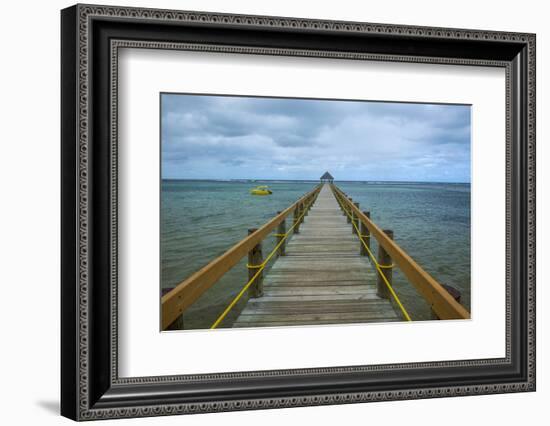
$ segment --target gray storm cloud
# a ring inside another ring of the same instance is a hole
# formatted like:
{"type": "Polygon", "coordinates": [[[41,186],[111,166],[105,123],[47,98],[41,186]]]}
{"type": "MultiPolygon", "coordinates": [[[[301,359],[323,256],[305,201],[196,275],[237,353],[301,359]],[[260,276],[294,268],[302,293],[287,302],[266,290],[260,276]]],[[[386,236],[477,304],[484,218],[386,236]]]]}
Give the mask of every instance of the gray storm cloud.
{"type": "Polygon", "coordinates": [[[163,178],[242,179],[316,179],[327,169],[339,180],[381,180],[470,182],[470,107],[465,105],[452,105],[268,98],[167,94],[163,94],[161,100],[161,145],[163,178]]]}

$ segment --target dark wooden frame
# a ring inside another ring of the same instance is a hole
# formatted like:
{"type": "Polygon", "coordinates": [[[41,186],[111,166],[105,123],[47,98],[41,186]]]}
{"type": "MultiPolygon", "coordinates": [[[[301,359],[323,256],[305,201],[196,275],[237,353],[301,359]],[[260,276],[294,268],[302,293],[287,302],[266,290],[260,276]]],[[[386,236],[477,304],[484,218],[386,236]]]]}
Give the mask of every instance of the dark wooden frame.
{"type": "Polygon", "coordinates": [[[535,36],[531,34],[252,16],[81,5],[61,11],[62,41],[62,148],[62,272],[61,411],[64,416],[78,420],[297,406],[525,391],[535,390],[535,36]],[[119,378],[117,363],[117,317],[116,256],[117,226],[116,121],[117,47],[209,50],[278,55],[328,57],[355,60],[376,60],[492,66],[505,67],[507,76],[506,253],[506,287],[507,291],[506,358],[372,366],[330,366],[314,369],[211,374],[207,375],[119,378]]]}

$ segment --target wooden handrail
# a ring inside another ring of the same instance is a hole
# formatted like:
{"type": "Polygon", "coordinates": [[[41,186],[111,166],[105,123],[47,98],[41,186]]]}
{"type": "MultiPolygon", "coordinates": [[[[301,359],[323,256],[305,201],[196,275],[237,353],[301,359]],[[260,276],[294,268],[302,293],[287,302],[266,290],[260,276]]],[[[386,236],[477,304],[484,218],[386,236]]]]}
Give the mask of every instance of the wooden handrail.
{"type": "Polygon", "coordinates": [[[232,268],[255,246],[259,243],[281,223],[291,212],[302,203],[308,201],[320,191],[321,185],[317,185],[313,190],[306,194],[290,206],[254,232],[236,244],[220,256],[189,277],[163,296],[161,300],[161,306],[162,330],[166,330],[191,305],[207,290],[214,284],[228,271],[232,268]]]}
{"type": "Polygon", "coordinates": [[[348,209],[350,209],[369,230],[371,234],[386,251],[408,279],[430,305],[437,317],[441,319],[470,319],[470,314],[461,304],[456,301],[450,293],[417,263],[400,247],[390,238],[368,217],[346,197],[344,193],[335,185],[331,183],[331,187],[338,197],[340,201],[345,203],[348,209]]]}

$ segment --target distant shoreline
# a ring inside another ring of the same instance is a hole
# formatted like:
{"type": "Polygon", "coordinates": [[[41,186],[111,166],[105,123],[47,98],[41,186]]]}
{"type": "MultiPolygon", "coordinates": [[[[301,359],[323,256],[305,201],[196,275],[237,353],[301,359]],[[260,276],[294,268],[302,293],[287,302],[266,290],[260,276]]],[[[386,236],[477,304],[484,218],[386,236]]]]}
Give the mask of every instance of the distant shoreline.
{"type": "MultiPolygon", "coordinates": [[[[261,182],[284,183],[318,183],[319,179],[309,180],[285,179],[212,179],[190,178],[162,178],[162,182],[179,181],[202,182],[233,183],[252,183],[261,182]]],[[[349,183],[380,184],[400,184],[398,185],[408,184],[412,185],[417,184],[439,184],[462,185],[471,185],[471,182],[453,182],[431,181],[392,181],[370,180],[365,181],[351,180],[335,180],[336,183],[349,183]]]]}

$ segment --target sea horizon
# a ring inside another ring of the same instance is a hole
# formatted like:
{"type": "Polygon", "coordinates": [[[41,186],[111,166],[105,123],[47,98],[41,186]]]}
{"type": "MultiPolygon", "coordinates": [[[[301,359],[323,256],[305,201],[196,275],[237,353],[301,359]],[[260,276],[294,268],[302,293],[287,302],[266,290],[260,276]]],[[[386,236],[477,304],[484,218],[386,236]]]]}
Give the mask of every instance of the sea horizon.
{"type": "MultiPolygon", "coordinates": [[[[288,182],[311,183],[317,183],[321,181],[318,179],[275,179],[253,178],[170,178],[162,177],[161,181],[185,181],[208,182],[237,182],[241,183],[248,182],[288,182]]],[[[441,181],[415,181],[385,180],[345,180],[335,179],[334,183],[354,183],[385,184],[450,184],[471,185],[471,182],[441,181]]]]}

